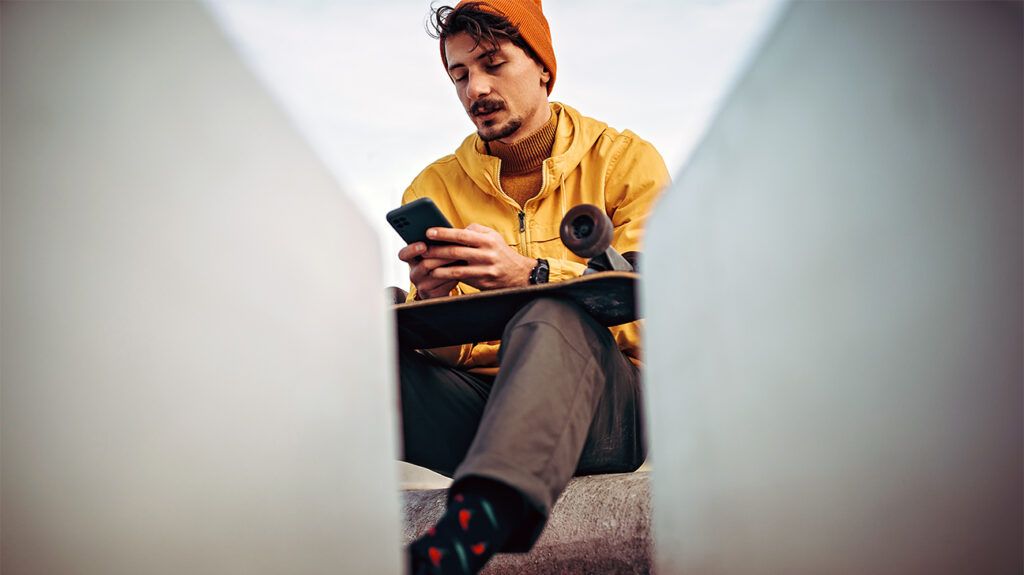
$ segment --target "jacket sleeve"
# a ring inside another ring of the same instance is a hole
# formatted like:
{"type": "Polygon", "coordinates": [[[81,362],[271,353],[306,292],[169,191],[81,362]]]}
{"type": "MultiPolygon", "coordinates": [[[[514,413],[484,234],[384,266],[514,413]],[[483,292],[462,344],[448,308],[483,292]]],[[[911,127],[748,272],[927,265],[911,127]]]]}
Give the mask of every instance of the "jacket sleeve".
{"type": "Polygon", "coordinates": [[[606,207],[614,226],[613,247],[621,253],[642,251],[643,233],[647,218],[658,196],[670,183],[670,175],[661,156],[652,145],[629,131],[625,131],[619,137],[623,150],[615,156],[609,166],[606,181],[606,207]]]}
{"type": "Polygon", "coordinates": [[[586,269],[586,265],[575,261],[558,258],[547,258],[549,265],[549,282],[563,281],[581,276],[586,269]]]}
{"type": "MultiPolygon", "coordinates": [[[[648,216],[658,195],[671,183],[669,173],[661,156],[652,145],[629,131],[625,131],[616,138],[605,178],[606,186],[605,190],[606,208],[614,228],[612,246],[620,253],[642,251],[643,230],[648,216]]],[[[562,281],[581,276],[587,265],[571,260],[549,259],[551,281],[562,281]]]]}

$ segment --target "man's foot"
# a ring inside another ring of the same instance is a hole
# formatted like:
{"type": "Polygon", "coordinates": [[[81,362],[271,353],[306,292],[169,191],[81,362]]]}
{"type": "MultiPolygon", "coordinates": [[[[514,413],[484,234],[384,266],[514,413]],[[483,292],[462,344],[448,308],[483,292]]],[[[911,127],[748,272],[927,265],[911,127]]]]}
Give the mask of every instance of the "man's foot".
{"type": "Polygon", "coordinates": [[[410,574],[415,575],[466,575],[478,573],[486,563],[505,543],[515,528],[521,524],[525,513],[525,506],[522,496],[515,490],[499,482],[480,478],[469,478],[451,493],[448,508],[437,524],[409,546],[410,574]]]}

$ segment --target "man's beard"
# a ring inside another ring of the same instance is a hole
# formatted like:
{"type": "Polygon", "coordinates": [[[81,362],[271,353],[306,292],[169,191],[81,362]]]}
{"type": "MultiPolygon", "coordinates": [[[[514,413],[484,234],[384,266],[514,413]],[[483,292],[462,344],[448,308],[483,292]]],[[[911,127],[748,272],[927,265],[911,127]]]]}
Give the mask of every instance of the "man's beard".
{"type": "Polygon", "coordinates": [[[478,130],[478,136],[485,142],[504,139],[510,136],[516,132],[522,127],[522,118],[514,117],[509,119],[505,125],[497,128],[496,131],[487,133],[482,130],[478,130]]]}
{"type": "MultiPolygon", "coordinates": [[[[515,133],[522,125],[522,117],[511,117],[504,126],[499,127],[489,126],[478,130],[478,134],[481,139],[486,142],[503,139],[508,137],[515,133]],[[484,131],[492,129],[493,127],[494,131],[484,131]]],[[[475,102],[471,107],[469,111],[472,116],[504,110],[507,109],[503,101],[495,99],[486,99],[475,102]]]]}

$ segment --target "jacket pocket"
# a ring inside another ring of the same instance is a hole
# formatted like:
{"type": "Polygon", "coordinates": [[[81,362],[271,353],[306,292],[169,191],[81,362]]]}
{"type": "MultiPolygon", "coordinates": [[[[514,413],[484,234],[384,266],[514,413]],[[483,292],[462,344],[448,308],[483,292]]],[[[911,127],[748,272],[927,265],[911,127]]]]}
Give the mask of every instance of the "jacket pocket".
{"type": "Polygon", "coordinates": [[[566,248],[560,239],[560,222],[555,225],[542,225],[531,228],[530,233],[530,246],[529,254],[533,257],[549,259],[557,259],[573,261],[586,264],[585,260],[578,257],[566,248]]]}
{"type": "Polygon", "coordinates": [[[505,241],[508,246],[514,247],[518,249],[520,242],[520,235],[517,228],[509,230],[507,229],[498,229],[499,233],[501,234],[505,241]]]}

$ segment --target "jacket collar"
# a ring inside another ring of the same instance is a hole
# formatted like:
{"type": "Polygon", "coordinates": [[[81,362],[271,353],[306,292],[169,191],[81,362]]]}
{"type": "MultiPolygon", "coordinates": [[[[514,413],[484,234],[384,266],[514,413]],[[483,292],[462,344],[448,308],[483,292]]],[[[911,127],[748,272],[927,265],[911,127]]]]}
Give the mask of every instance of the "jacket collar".
{"type": "MultiPolygon", "coordinates": [[[[586,153],[590,150],[607,127],[605,123],[581,115],[576,110],[564,104],[551,102],[552,112],[558,116],[554,143],[551,157],[544,161],[545,185],[536,197],[541,198],[551,193],[559,186],[565,175],[577,167],[586,153]]],[[[465,139],[454,154],[464,172],[479,188],[492,195],[502,196],[500,189],[500,159],[486,154],[484,143],[475,132],[465,139]]]]}

